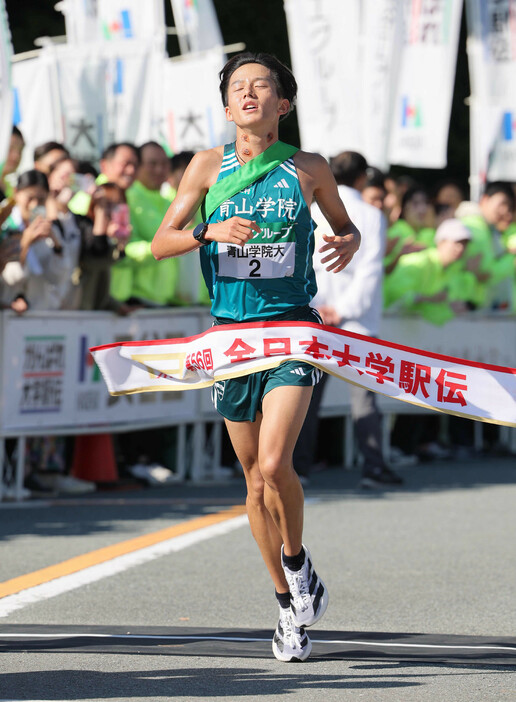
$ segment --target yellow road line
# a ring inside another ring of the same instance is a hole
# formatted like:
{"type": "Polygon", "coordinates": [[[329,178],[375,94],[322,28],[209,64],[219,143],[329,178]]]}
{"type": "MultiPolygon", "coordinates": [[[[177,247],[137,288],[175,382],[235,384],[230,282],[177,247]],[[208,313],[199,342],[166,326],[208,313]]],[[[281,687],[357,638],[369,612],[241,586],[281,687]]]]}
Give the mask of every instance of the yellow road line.
{"type": "Polygon", "coordinates": [[[151,533],[101,548],[48,567],[0,583],[0,598],[15,594],[27,589],[108,561],[118,557],[156,544],[236,517],[246,513],[245,505],[237,505],[227,510],[207,515],[151,533]]]}

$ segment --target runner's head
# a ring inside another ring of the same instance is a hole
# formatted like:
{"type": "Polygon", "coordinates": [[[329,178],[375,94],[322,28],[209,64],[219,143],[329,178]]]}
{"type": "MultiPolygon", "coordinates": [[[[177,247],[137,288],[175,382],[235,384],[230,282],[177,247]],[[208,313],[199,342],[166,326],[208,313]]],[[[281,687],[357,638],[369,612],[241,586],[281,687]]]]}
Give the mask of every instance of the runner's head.
{"type": "Polygon", "coordinates": [[[236,55],[230,59],[219,73],[220,81],[220,89],[222,100],[224,107],[228,107],[228,90],[232,74],[241,67],[247,64],[258,64],[268,69],[277,93],[280,98],[288,100],[289,104],[288,110],[279,119],[284,118],[293,110],[297,93],[297,83],[291,71],[273,55],[265,53],[259,53],[245,52],[236,55]]]}

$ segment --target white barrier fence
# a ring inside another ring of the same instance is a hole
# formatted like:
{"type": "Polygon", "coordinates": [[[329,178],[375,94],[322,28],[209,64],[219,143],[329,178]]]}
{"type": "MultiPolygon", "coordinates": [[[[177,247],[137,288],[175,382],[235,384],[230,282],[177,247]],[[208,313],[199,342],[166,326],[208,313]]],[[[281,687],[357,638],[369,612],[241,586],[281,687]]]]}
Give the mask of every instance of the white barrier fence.
{"type": "MultiPolygon", "coordinates": [[[[19,441],[16,477],[17,495],[21,494],[24,466],[24,440],[27,436],[114,433],[163,426],[178,427],[176,464],[182,475],[195,481],[213,478],[219,465],[223,422],[212,406],[210,390],[145,394],[111,397],[88,350],[92,346],[125,340],[174,338],[194,335],[208,328],[212,321],[205,307],[160,310],[143,310],[126,317],[100,312],[29,313],[20,317],[8,312],[0,313],[0,467],[3,463],[5,438],[16,437],[19,441]],[[213,424],[208,447],[207,426],[213,424]]],[[[386,316],[380,337],[398,343],[452,356],[491,364],[516,367],[516,327],[513,316],[470,316],[454,320],[442,328],[430,325],[417,318],[386,316]]],[[[348,468],[353,460],[353,445],[347,384],[332,377],[327,384],[321,415],[347,418],[343,435],[344,463],[348,468]]],[[[416,407],[380,396],[379,404],[386,417],[385,443],[387,447],[389,415],[399,412],[423,411],[416,407]]],[[[508,443],[516,450],[515,431],[507,428],[508,443]]],[[[0,500],[4,483],[0,479],[0,500]]]]}

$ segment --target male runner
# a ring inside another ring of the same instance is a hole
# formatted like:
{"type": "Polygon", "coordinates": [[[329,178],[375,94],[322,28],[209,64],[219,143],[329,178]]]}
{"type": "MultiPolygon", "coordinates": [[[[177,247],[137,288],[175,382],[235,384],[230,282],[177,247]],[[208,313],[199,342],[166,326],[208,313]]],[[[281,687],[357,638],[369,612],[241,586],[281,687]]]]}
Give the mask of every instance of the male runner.
{"type": "MultiPolygon", "coordinates": [[[[230,59],[220,73],[220,88],[227,120],[236,124],[236,142],[196,154],[185,173],[175,198],[154,238],[151,249],[157,259],[181,255],[199,248],[203,273],[212,299],[212,312],[216,324],[279,320],[321,322],[309,303],[317,290],[312,264],[314,233],[309,207],[314,197],[335,233],[324,237],[324,261],[335,274],[347,265],[360,245],[360,234],[347,215],[330,168],[322,156],[300,151],[279,142],[278,121],[292,110],[298,88],[291,72],[272,55],[244,53],[230,59]],[[238,184],[201,225],[185,230],[210,188],[221,181],[238,184]],[[258,166],[278,152],[278,165],[265,173],[258,166]],[[238,179],[250,172],[257,176],[241,183],[238,179]]],[[[305,362],[289,361],[274,369],[218,383],[213,390],[214,405],[224,417],[235,452],[243,467],[247,486],[247,510],[251,529],[274,584],[281,616],[272,643],[275,657],[283,661],[306,660],[312,645],[304,629],[322,618],[328,603],[327,589],[314,571],[310,554],[302,542],[304,495],[292,461],[292,453],[310,402],[313,387],[318,381],[321,372],[305,362]]]]}

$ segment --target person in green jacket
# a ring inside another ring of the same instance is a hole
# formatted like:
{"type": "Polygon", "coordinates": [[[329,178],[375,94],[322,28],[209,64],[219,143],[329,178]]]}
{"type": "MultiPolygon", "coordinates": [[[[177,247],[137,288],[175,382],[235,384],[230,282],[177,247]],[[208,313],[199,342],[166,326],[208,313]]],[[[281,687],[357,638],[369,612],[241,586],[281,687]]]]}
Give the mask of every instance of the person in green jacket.
{"type": "Polygon", "coordinates": [[[474,282],[473,274],[463,269],[460,261],[472,237],[468,228],[457,219],[451,218],[443,222],[438,228],[435,235],[435,246],[401,256],[396,267],[389,277],[384,280],[384,304],[386,309],[395,305],[405,311],[417,313],[428,321],[437,325],[442,325],[453,318],[457,312],[465,309],[465,304],[469,298],[474,282]]]}
{"type": "Polygon", "coordinates": [[[515,252],[508,249],[503,237],[512,223],[515,210],[515,195],[510,185],[502,181],[488,184],[480,201],[478,213],[465,216],[461,219],[472,232],[472,240],[467,252],[467,266],[475,275],[476,281],[471,302],[480,309],[514,309],[513,290],[515,275],[515,252]]]}
{"type": "Polygon", "coordinates": [[[160,194],[160,190],[169,173],[169,159],[163,148],[156,142],[151,141],[142,145],[139,150],[141,160],[136,173],[136,179],[126,191],[126,196],[129,207],[132,230],[130,238],[125,248],[125,257],[112,267],[111,286],[111,294],[118,300],[149,306],[177,304],[175,295],[178,275],[178,263],[176,259],[168,259],[164,265],[159,265],[152,254],[149,246],[171,202],[160,194]]]}
{"type": "Polygon", "coordinates": [[[386,275],[390,274],[394,269],[400,256],[420,250],[433,245],[434,234],[432,205],[428,194],[424,186],[416,185],[406,191],[402,199],[400,218],[387,230],[387,243],[386,254],[384,262],[386,275]]]}

